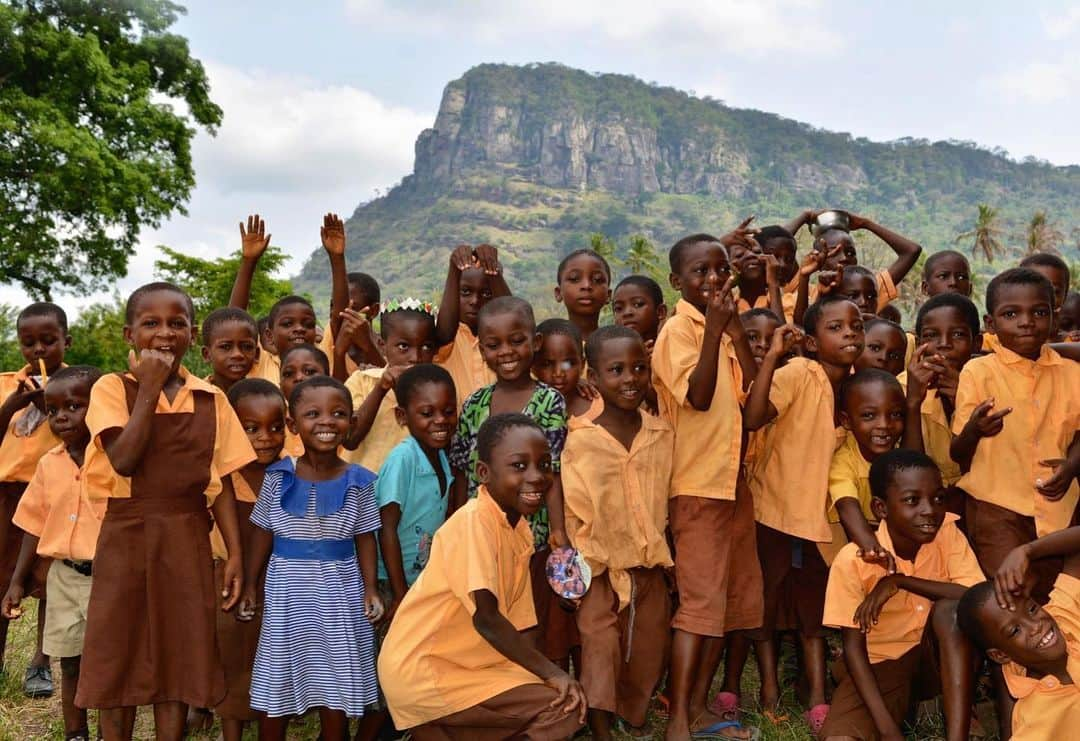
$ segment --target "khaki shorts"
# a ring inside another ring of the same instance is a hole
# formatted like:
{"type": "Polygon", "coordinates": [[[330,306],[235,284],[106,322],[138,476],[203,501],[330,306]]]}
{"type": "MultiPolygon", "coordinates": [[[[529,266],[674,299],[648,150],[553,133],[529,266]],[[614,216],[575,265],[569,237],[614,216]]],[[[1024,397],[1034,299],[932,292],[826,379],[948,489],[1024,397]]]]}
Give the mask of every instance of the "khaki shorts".
{"type": "Polygon", "coordinates": [[[48,595],[42,649],[46,655],[58,658],[76,657],[82,655],[92,577],[82,575],[59,560],[54,560],[49,569],[46,588],[48,595]]]}

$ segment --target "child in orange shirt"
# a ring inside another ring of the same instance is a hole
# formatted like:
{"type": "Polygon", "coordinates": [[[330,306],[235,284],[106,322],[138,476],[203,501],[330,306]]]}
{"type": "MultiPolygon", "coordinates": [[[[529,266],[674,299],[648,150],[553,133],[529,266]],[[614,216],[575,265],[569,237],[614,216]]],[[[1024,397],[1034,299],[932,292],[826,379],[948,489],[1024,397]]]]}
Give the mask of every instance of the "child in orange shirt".
{"type": "MultiPolygon", "coordinates": [[[[47,425],[42,390],[47,377],[62,367],[65,353],[71,344],[66,315],[62,308],[53,303],[43,302],[29,305],[21,311],[16,320],[16,334],[20,350],[27,364],[17,372],[0,374],[0,477],[0,590],[7,590],[20,550],[24,532],[11,522],[20,499],[42,456],[60,442],[47,425]]],[[[24,693],[30,697],[50,697],[53,692],[53,681],[48,657],[40,650],[46,609],[44,573],[37,573],[28,588],[31,595],[40,598],[36,653],[26,671],[24,693]]],[[[0,666],[3,665],[8,625],[7,619],[0,615],[0,666]]]]}
{"type": "Polygon", "coordinates": [[[824,623],[842,629],[845,670],[833,695],[831,710],[819,736],[824,739],[903,739],[900,726],[914,701],[933,697],[943,689],[947,736],[952,741],[967,740],[974,678],[974,653],[955,623],[956,602],[969,587],[982,579],[975,557],[945,506],[945,492],[938,469],[931,459],[919,451],[893,450],[882,455],[871,465],[870,478],[874,512],[881,521],[876,538],[895,556],[896,572],[888,573],[882,565],[868,563],[859,556],[859,545],[849,543],[836,557],[829,576],[824,623]]]}
{"type": "Polygon", "coordinates": [[[994,579],[970,588],[961,599],[957,611],[957,620],[962,630],[996,663],[1002,665],[1008,690],[1016,699],[1010,728],[1012,741],[1039,741],[1073,737],[1080,720],[1080,690],[1076,682],[1080,673],[1080,528],[1073,527],[1048,535],[1014,549],[1004,560],[994,579]],[[1032,563],[1043,559],[1064,557],[1064,565],[1047,604],[1041,607],[1028,593],[1032,563]]]}
{"type": "Polygon", "coordinates": [[[460,509],[436,532],[428,563],[402,601],[379,655],[379,678],[397,727],[410,729],[416,741],[444,739],[509,738],[563,739],[571,737],[584,723],[587,702],[581,685],[537,650],[529,634],[537,623],[531,594],[529,562],[533,553],[533,536],[524,518],[536,513],[554,482],[552,454],[544,431],[527,415],[505,412],[486,418],[479,431],[477,472],[481,482],[477,496],[460,509]]]}
{"type": "Polygon", "coordinates": [[[611,268],[603,257],[591,249],[582,249],[572,252],[561,260],[557,268],[557,281],[554,293],[556,301],[565,304],[568,319],[576,325],[584,341],[588,340],[589,335],[598,327],[600,314],[611,299],[611,268]]]}
{"type": "Polygon", "coordinates": [[[459,245],[451,254],[449,267],[436,323],[435,340],[439,347],[435,362],[446,367],[454,381],[459,401],[463,400],[476,390],[495,382],[495,375],[484,362],[479,346],[478,331],[478,318],[480,310],[493,298],[510,295],[511,291],[505,281],[496,248],[490,245],[483,244],[475,246],[459,245]]]}
{"type": "Polygon", "coordinates": [[[654,279],[641,275],[631,275],[621,280],[612,294],[612,309],[614,324],[632,329],[638,332],[645,344],[646,350],[651,354],[659,331],[667,317],[668,310],[661,287],[654,279]]]}
{"type": "Polygon", "coordinates": [[[582,642],[581,682],[589,702],[589,724],[594,738],[610,739],[613,714],[625,719],[637,736],[644,732],[648,705],[665,667],[669,635],[670,601],[664,571],[673,565],[665,536],[674,436],[669,424],[641,410],[649,384],[649,366],[641,336],[629,328],[608,326],[595,331],[587,344],[591,379],[604,401],[598,416],[571,418],[563,462],[567,533],[571,542],[592,569],[592,582],[577,608],[576,618],[582,642]]]}
{"type": "Polygon", "coordinates": [[[891,321],[876,316],[867,318],[864,324],[865,340],[864,349],[853,366],[856,371],[868,368],[875,368],[883,370],[897,377],[905,368],[908,346],[908,338],[902,327],[891,321]]]}
{"type": "Polygon", "coordinates": [[[205,317],[201,330],[203,344],[201,357],[211,365],[212,373],[206,380],[226,392],[235,383],[251,374],[260,354],[257,325],[255,321],[246,311],[231,307],[225,307],[213,311],[205,317]]]}
{"type": "Polygon", "coordinates": [[[579,330],[571,321],[557,318],[542,321],[536,328],[541,339],[539,349],[535,355],[532,366],[532,374],[540,381],[554,388],[564,397],[568,416],[594,415],[603,411],[603,403],[598,396],[594,400],[585,396],[580,385],[585,362],[582,350],[583,346],[579,330]]]}
{"type": "Polygon", "coordinates": [[[94,385],[86,421],[92,435],[85,462],[92,495],[110,498],[94,558],[95,587],[88,606],[84,661],[87,671],[81,674],[76,706],[101,709],[101,721],[106,739],[131,739],[136,706],[153,704],[158,735],[181,738],[187,706],[214,707],[225,694],[224,676],[218,657],[215,629],[217,605],[209,537],[208,500],[230,555],[224,582],[230,586],[222,608],[232,608],[242,586],[241,546],[232,491],[222,486],[222,478],[255,460],[255,453],[223,392],[186,372],[181,360],[196,336],[192,298],[171,283],[151,283],[134,291],[126,304],[124,338],[133,345],[129,373],[104,376],[94,385]]]}
{"type": "Polygon", "coordinates": [[[85,421],[92,385],[102,375],[98,369],[85,366],[60,368],[49,380],[43,396],[51,432],[62,442],[42,458],[15,514],[14,523],[25,532],[12,583],[3,599],[2,612],[6,619],[16,619],[21,613],[19,606],[35,556],[50,562],[48,588],[51,599],[42,610],[46,613],[43,649],[47,655],[59,658],[62,672],[61,701],[66,739],[88,741],[90,736],[86,711],[76,707],[74,701],[80,673],[80,661],[86,625],[86,612],[91,586],[91,566],[104,508],[100,503],[92,503],[87,499],[82,467],[90,434],[85,421]]]}

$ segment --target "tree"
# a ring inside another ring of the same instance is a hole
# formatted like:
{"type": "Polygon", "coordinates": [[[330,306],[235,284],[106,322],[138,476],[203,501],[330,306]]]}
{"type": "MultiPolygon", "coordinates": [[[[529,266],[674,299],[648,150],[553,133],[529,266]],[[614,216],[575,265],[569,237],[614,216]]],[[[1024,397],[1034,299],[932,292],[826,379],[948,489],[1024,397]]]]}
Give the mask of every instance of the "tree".
{"type": "Polygon", "coordinates": [[[613,268],[620,262],[617,257],[616,253],[617,247],[615,241],[601,233],[593,233],[589,235],[589,248],[605,259],[613,268]]]}
{"type": "MultiPolygon", "coordinates": [[[[239,250],[230,256],[209,260],[189,256],[159,244],[158,249],[164,253],[165,259],[155,261],[155,272],[160,279],[172,282],[186,290],[193,298],[196,310],[196,317],[200,321],[212,310],[229,305],[230,295],[241,260],[239,250]]],[[[259,259],[259,268],[256,272],[252,284],[248,311],[256,318],[266,314],[277,300],[292,293],[291,281],[270,277],[280,268],[284,267],[287,258],[280,248],[270,245],[259,259]]]]}
{"type": "Polygon", "coordinates": [[[16,323],[20,308],[7,304],[0,304],[0,372],[17,371],[26,364],[20,351],[17,339],[16,323]]]}
{"type": "Polygon", "coordinates": [[[995,256],[1001,256],[1005,254],[1005,249],[1000,240],[1003,230],[1000,225],[998,209],[985,204],[978,204],[978,214],[974,228],[957,235],[955,243],[974,238],[972,246],[972,254],[974,258],[981,253],[987,261],[992,263],[995,256]]]}
{"type": "Polygon", "coordinates": [[[1046,211],[1040,210],[1035,212],[1025,228],[1024,234],[1025,256],[1040,253],[1047,253],[1058,254],[1060,245],[1064,242],[1065,236],[1056,223],[1049,220],[1046,211]]]}
{"type": "Polygon", "coordinates": [[[653,244],[643,234],[635,234],[630,237],[629,246],[625,263],[632,274],[642,274],[655,277],[663,272],[660,266],[660,261],[653,244]]]}
{"type": "Polygon", "coordinates": [[[123,336],[123,329],[125,322],[125,300],[118,294],[114,294],[111,302],[96,303],[82,310],[76,320],[71,323],[72,346],[65,355],[65,362],[74,365],[91,365],[106,372],[126,370],[128,366],[128,355],[130,348],[125,342],[123,336]]]}
{"type": "Polygon", "coordinates": [[[96,3],[61,0],[10,0],[0,5],[0,283],[18,283],[40,300],[58,291],[80,293],[98,289],[125,273],[142,227],[156,227],[173,212],[182,212],[194,184],[190,144],[198,125],[213,134],[223,118],[221,109],[210,100],[208,79],[200,62],[190,56],[187,39],[167,31],[185,9],[169,0],[122,0],[96,3]],[[178,103],[185,113],[178,113],[170,102],[178,103]]]}

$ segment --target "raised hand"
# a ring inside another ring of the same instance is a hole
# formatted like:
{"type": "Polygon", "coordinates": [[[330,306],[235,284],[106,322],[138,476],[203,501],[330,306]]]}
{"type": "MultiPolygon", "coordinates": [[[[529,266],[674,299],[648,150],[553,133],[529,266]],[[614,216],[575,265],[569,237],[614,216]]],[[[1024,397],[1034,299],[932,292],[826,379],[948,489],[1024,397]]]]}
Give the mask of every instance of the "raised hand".
{"type": "Polygon", "coordinates": [[[364,308],[359,311],[347,308],[340,313],[341,323],[338,335],[335,339],[335,345],[344,348],[354,345],[363,350],[371,350],[371,341],[370,322],[368,317],[374,314],[378,307],[373,305],[364,308]]]}
{"type": "Polygon", "coordinates": [[[258,260],[269,245],[272,235],[265,233],[265,223],[258,214],[247,216],[247,228],[245,229],[244,222],[240,222],[241,247],[242,257],[251,260],[258,260]]]}
{"type": "Polygon", "coordinates": [[[995,436],[1002,431],[1005,417],[1013,410],[1010,406],[998,412],[990,413],[994,406],[994,400],[990,398],[978,405],[973,412],[971,417],[965,426],[965,430],[977,438],[990,437],[995,436]]]}
{"type": "Polygon", "coordinates": [[[1016,598],[1024,594],[1030,563],[1029,544],[1024,544],[1015,548],[1007,554],[993,578],[995,593],[999,606],[1004,609],[1015,610],[1016,598]]]}
{"type": "Polygon", "coordinates": [[[776,358],[782,357],[793,351],[794,348],[802,341],[804,334],[800,328],[792,324],[787,324],[779,327],[773,333],[767,355],[776,358]]]}
{"type": "Polygon", "coordinates": [[[735,277],[731,275],[721,287],[718,276],[714,275],[708,279],[710,287],[705,319],[706,332],[717,338],[721,337],[731,321],[737,310],[732,294],[732,290],[735,284],[735,277]]]}
{"type": "Polygon", "coordinates": [[[381,377],[380,384],[385,391],[391,391],[395,386],[397,381],[405,370],[407,370],[408,366],[390,366],[386,368],[381,377]]]}
{"type": "Polygon", "coordinates": [[[148,348],[142,350],[137,358],[134,349],[129,352],[128,362],[129,370],[140,385],[146,385],[151,388],[162,389],[171,376],[175,357],[172,353],[154,350],[148,348]]]}
{"type": "Polygon", "coordinates": [[[487,275],[497,275],[501,269],[498,259],[498,253],[497,248],[489,244],[481,244],[476,246],[474,253],[475,264],[487,275]]]}
{"type": "Polygon", "coordinates": [[[332,213],[328,213],[324,216],[323,225],[320,230],[320,235],[323,247],[329,255],[333,256],[344,255],[346,242],[344,224],[337,214],[332,213]]]}
{"type": "Polygon", "coordinates": [[[44,412],[43,389],[33,378],[25,380],[21,380],[18,385],[15,391],[10,394],[4,405],[10,407],[14,413],[32,404],[44,412]]]}
{"type": "Polygon", "coordinates": [[[908,367],[908,381],[909,391],[921,398],[925,398],[928,389],[936,386],[939,378],[947,372],[947,366],[942,355],[929,353],[930,343],[925,343],[917,348],[908,367]]]}
{"type": "Polygon", "coordinates": [[[719,241],[729,248],[737,243],[752,249],[755,245],[754,236],[760,230],[749,227],[750,222],[754,220],[755,216],[751,215],[742,222],[734,229],[720,237],[719,241]]]}
{"type": "Polygon", "coordinates": [[[475,253],[473,247],[467,244],[460,244],[454,248],[450,256],[450,265],[460,271],[466,270],[475,266],[475,253]]]}

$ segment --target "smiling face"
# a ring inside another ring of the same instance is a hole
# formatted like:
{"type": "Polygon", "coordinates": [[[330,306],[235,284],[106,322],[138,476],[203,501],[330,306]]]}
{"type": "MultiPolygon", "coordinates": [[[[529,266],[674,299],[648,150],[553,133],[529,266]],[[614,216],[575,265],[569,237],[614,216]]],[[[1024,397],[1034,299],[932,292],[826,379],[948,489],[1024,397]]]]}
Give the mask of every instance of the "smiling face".
{"type": "Polygon", "coordinates": [[[714,284],[719,291],[731,275],[731,269],[727,251],[723,245],[718,242],[697,242],[686,247],[683,251],[680,259],[678,272],[670,276],[672,287],[679,291],[684,299],[704,313],[714,284]]]}
{"type": "Polygon", "coordinates": [[[530,372],[534,355],[539,348],[540,338],[535,331],[535,326],[521,313],[514,310],[485,316],[478,324],[478,337],[481,354],[487,366],[493,370],[499,380],[506,382],[517,381],[530,372]]]}
{"type": "Polygon", "coordinates": [[[475,333],[477,329],[477,323],[478,313],[493,296],[488,277],[479,268],[469,268],[461,272],[459,283],[459,292],[458,296],[460,321],[464,323],[475,333]]]}
{"type": "Polygon", "coordinates": [[[1039,356],[1042,346],[1049,338],[1053,321],[1053,309],[1046,291],[1037,284],[1006,284],[998,287],[995,306],[992,314],[987,317],[987,328],[996,334],[1001,345],[1024,357],[1034,359],[1039,356]]]}
{"type": "Polygon", "coordinates": [[[947,511],[946,494],[939,470],[935,467],[913,467],[895,470],[886,489],[885,501],[876,498],[871,502],[874,513],[886,523],[898,555],[909,560],[919,547],[933,541],[945,519],[947,511]]]}
{"type": "Polygon", "coordinates": [[[380,338],[388,366],[409,366],[432,362],[437,348],[433,336],[433,322],[429,317],[407,316],[396,316],[391,312],[389,322],[387,314],[383,316],[386,335],[385,339],[380,338]]]}
{"type": "Polygon", "coordinates": [[[874,381],[856,384],[848,391],[839,417],[842,425],[852,433],[864,458],[870,461],[894,448],[904,432],[905,414],[905,397],[898,385],[874,381]]]}
{"type": "Polygon", "coordinates": [[[348,432],[352,413],[351,402],[346,393],[338,388],[330,386],[305,387],[296,403],[288,420],[289,429],[300,437],[306,452],[327,453],[335,451],[343,442],[348,432]]]}
{"type": "Polygon", "coordinates": [[[286,414],[283,399],[276,396],[268,396],[249,394],[238,399],[235,409],[238,418],[256,454],[258,464],[265,466],[270,464],[278,459],[285,442],[286,414]]]}
{"type": "Polygon", "coordinates": [[[92,384],[88,378],[75,377],[66,379],[52,380],[47,383],[44,393],[44,404],[50,430],[68,449],[83,450],[89,442],[91,436],[85,420],[89,403],[92,384]]]}
{"type": "Polygon", "coordinates": [[[613,406],[626,411],[638,409],[644,400],[649,388],[650,380],[650,366],[643,342],[639,339],[619,337],[606,340],[598,353],[596,369],[590,367],[589,378],[596,386],[606,406],[613,406]]]}
{"type": "Polygon", "coordinates": [[[580,346],[572,337],[564,334],[550,334],[541,339],[539,351],[534,355],[532,371],[537,379],[553,387],[566,398],[575,391],[582,374],[584,363],[580,346]]]}
{"type": "Polygon", "coordinates": [[[316,344],[316,337],[318,330],[316,317],[312,308],[306,304],[294,302],[279,307],[275,315],[273,324],[269,328],[269,340],[278,353],[282,353],[292,345],[305,344],[316,344]]]}
{"type": "Polygon", "coordinates": [[[733,268],[740,275],[741,279],[755,285],[761,284],[765,279],[765,267],[761,258],[763,249],[755,242],[751,242],[751,247],[738,242],[730,247],[730,260],[733,268]]]}
{"type": "Polygon", "coordinates": [[[537,428],[521,426],[507,430],[497,444],[493,446],[489,461],[477,461],[477,474],[480,481],[486,486],[489,493],[514,523],[522,515],[528,516],[536,513],[543,504],[545,495],[554,483],[550,446],[543,432],[537,428]]]}
{"type": "Polygon", "coordinates": [[[43,315],[25,316],[18,322],[17,337],[21,354],[31,369],[30,373],[35,375],[40,372],[39,360],[44,362],[47,373],[51,374],[59,368],[63,361],[65,352],[71,346],[71,337],[64,332],[56,316],[49,314],[43,315]]]}
{"type": "Polygon", "coordinates": [[[930,343],[929,353],[942,355],[950,367],[957,371],[961,370],[977,348],[978,336],[973,336],[971,327],[966,320],[962,311],[953,306],[942,306],[927,312],[923,317],[919,337],[917,341],[919,345],[930,343]]]}
{"type": "Polygon", "coordinates": [[[329,370],[323,366],[319,358],[309,351],[305,349],[289,353],[282,365],[280,371],[280,387],[285,398],[290,398],[293,390],[297,384],[312,377],[329,374],[329,370]]]}
{"type": "Polygon", "coordinates": [[[988,643],[987,652],[991,659],[999,663],[1014,662],[1044,675],[1055,673],[1057,667],[1063,667],[1067,660],[1067,644],[1056,620],[1029,595],[1016,600],[1015,610],[1003,609],[994,598],[989,599],[977,609],[975,617],[982,626],[982,633],[988,643]]]}
{"type": "Polygon", "coordinates": [[[599,315],[605,305],[609,302],[611,295],[609,276],[603,264],[597,257],[587,254],[581,254],[570,259],[564,267],[555,290],[555,298],[566,305],[568,313],[573,316],[586,316],[593,317],[599,315]]]}
{"type": "Polygon", "coordinates": [[[175,291],[162,289],[143,293],[132,307],[132,323],[124,326],[124,338],[138,353],[147,348],[173,354],[174,360],[172,370],[175,375],[185,354],[195,340],[196,327],[190,314],[186,296],[175,291]]]}
{"type": "Polygon", "coordinates": [[[807,335],[806,342],[807,350],[816,354],[817,359],[822,362],[840,366],[852,366],[864,349],[864,328],[861,312],[851,301],[835,301],[822,307],[821,315],[817,323],[815,335],[807,335]]]}
{"type": "Polygon", "coordinates": [[[760,367],[771,344],[773,334],[780,325],[778,321],[766,315],[761,314],[750,317],[743,321],[744,330],[755,360],[760,367]]]}
{"type": "Polygon", "coordinates": [[[635,330],[646,340],[656,338],[660,323],[666,314],[666,307],[656,305],[651,293],[642,286],[631,283],[625,283],[614,291],[612,305],[615,324],[635,330]]]}
{"type": "Polygon", "coordinates": [[[406,406],[395,408],[395,414],[398,422],[407,426],[410,434],[424,450],[438,450],[448,448],[452,440],[458,418],[458,408],[456,394],[452,385],[436,382],[427,382],[414,388],[406,406]]]}
{"type": "Polygon", "coordinates": [[[229,382],[236,382],[246,377],[256,362],[258,347],[257,338],[250,325],[241,321],[226,321],[217,325],[211,337],[204,338],[206,342],[202,349],[203,358],[212,366],[215,375],[229,382]]]}
{"type": "Polygon", "coordinates": [[[933,262],[922,283],[922,289],[925,294],[931,297],[943,293],[956,293],[970,298],[972,290],[970,266],[964,256],[951,254],[940,257],[933,262]]]}
{"type": "Polygon", "coordinates": [[[881,322],[876,322],[869,328],[865,330],[865,348],[854,365],[856,370],[867,368],[878,368],[886,371],[895,376],[903,371],[907,342],[907,338],[903,331],[894,326],[881,322]]]}

